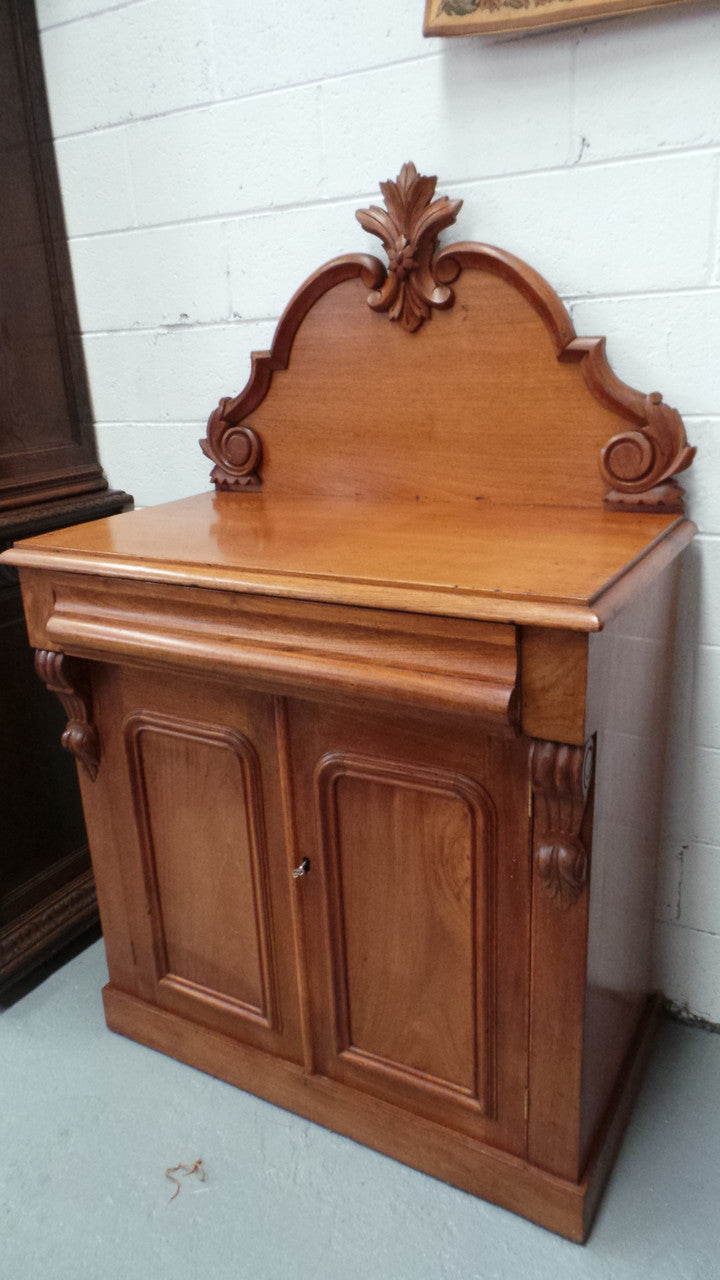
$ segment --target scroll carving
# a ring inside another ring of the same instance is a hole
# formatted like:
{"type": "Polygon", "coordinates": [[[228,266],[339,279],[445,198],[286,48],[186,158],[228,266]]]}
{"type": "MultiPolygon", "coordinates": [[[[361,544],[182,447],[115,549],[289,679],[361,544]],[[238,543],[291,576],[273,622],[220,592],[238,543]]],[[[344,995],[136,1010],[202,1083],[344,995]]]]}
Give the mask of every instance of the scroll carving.
{"type": "Polygon", "coordinates": [[[211,474],[211,480],[220,490],[257,490],[261,489],[260,467],[262,459],[262,443],[256,432],[247,424],[239,425],[227,420],[226,414],[232,402],[230,398],[223,398],[209,419],[207,440],[199,441],[203,452],[216,464],[211,474]]]}
{"type": "Polygon", "coordinates": [[[587,879],[587,855],[580,836],[594,765],[594,752],[592,739],[583,748],[539,740],[532,743],[530,759],[531,783],[535,802],[534,815],[534,868],[550,897],[560,909],[567,909],[579,900],[587,879]]]}
{"type": "Polygon", "coordinates": [[[58,696],[68,716],[68,722],[61,739],[62,745],[75,756],[93,782],[96,778],[100,759],[99,736],[91,717],[91,699],[88,680],[82,663],[60,652],[37,650],[35,657],[35,669],[50,691],[58,696]]]}
{"type": "Polygon", "coordinates": [[[369,295],[368,302],[373,311],[388,312],[390,320],[399,321],[404,328],[412,332],[431,316],[431,308],[446,309],[453,305],[455,294],[437,270],[433,260],[440,231],[453,224],[462,205],[462,200],[451,200],[445,196],[433,199],[437,181],[436,176],[420,176],[412,163],[404,164],[396,181],[389,180],[379,185],[387,208],[375,206],[357,211],[356,217],[366,231],[380,238],[388,255],[389,269],[382,286],[369,295]]]}
{"type": "Polygon", "coordinates": [[[683,491],[672,477],[691,465],[696,449],[688,445],[682,419],[676,410],[663,403],[660,393],[654,392],[645,397],[645,425],[614,436],[601,451],[601,470],[603,477],[612,487],[604,500],[604,505],[630,510],[683,511],[683,491]]]}
{"type": "Polygon", "coordinates": [[[665,513],[672,512],[683,513],[683,489],[673,477],[690,466],[697,450],[688,444],[682,419],[676,410],[664,404],[658,391],[645,395],[622,382],[613,372],[607,361],[604,338],[573,337],[557,354],[562,362],[581,361],[585,381],[592,395],[603,405],[627,419],[632,425],[609,440],[600,452],[599,465],[602,478],[612,488],[604,495],[603,504],[606,508],[629,511],[665,513]]]}

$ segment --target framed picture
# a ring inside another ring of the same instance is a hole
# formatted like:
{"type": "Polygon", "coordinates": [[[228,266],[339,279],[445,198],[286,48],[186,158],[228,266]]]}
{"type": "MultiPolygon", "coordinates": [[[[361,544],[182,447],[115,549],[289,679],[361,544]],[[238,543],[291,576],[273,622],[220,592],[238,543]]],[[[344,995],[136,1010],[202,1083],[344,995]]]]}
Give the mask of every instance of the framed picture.
{"type": "Polygon", "coordinates": [[[574,22],[586,22],[652,8],[667,4],[691,3],[695,0],[426,0],[423,32],[427,36],[455,36],[485,34],[546,27],[574,22]]]}

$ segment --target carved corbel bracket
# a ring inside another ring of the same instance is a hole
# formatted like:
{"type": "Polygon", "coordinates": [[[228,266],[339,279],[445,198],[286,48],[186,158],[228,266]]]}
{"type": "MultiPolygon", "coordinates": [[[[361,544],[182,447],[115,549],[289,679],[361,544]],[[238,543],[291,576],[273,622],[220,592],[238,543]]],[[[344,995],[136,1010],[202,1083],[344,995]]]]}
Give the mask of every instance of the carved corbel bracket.
{"type": "Polygon", "coordinates": [[[531,784],[534,798],[534,869],[550,896],[561,909],[567,909],[579,899],[587,879],[587,855],[580,834],[594,768],[594,746],[591,739],[583,748],[536,739],[531,746],[530,761],[531,784]]]}
{"type": "Polygon", "coordinates": [[[380,238],[388,255],[389,269],[382,286],[369,295],[368,302],[373,311],[388,312],[390,320],[399,321],[404,328],[412,332],[431,316],[432,309],[447,309],[454,304],[454,294],[441,267],[433,261],[440,231],[454,224],[463,202],[445,196],[433,199],[438,177],[419,175],[413,163],[404,164],[396,181],[389,180],[379,185],[387,209],[376,206],[356,211],[356,217],[366,231],[380,238]]]}
{"type": "Polygon", "coordinates": [[[93,782],[96,778],[100,759],[99,734],[92,720],[92,705],[88,678],[83,663],[60,652],[36,650],[35,659],[35,669],[50,691],[58,696],[68,716],[68,722],[61,739],[62,746],[75,756],[93,782]]]}

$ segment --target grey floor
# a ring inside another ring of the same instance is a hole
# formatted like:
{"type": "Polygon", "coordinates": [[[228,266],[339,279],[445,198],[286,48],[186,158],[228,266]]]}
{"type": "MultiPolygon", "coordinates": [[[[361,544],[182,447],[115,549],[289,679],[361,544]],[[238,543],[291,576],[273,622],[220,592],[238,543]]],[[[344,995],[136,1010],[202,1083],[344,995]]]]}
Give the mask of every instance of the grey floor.
{"type": "Polygon", "coordinates": [[[167,1280],[186,1277],[226,1280],[558,1280],[648,1278],[663,1280],[720,1278],[720,1036],[670,1023],[663,1024],[651,1067],[590,1242],[584,1249],[107,1031],[99,994],[106,975],[102,943],[93,944],[0,1014],[0,1276],[21,1280],[167,1280]],[[188,1177],[174,1202],[165,1167],[200,1157],[207,1171],[207,1182],[188,1177]]]}

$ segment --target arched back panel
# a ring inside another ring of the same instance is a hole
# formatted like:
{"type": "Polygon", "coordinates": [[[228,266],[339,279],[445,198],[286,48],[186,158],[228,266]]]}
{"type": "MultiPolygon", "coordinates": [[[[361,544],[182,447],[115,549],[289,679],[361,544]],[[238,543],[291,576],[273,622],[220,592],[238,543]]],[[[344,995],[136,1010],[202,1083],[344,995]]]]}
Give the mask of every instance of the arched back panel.
{"type": "MultiPolygon", "coordinates": [[[[605,360],[603,339],[578,339],[566,310],[548,284],[524,263],[490,246],[460,243],[436,254],[432,214],[438,204],[444,225],[449,221],[449,201],[416,201],[415,224],[425,208],[426,231],[400,219],[379,232],[388,247],[390,270],[366,255],[336,259],[313,275],[293,298],[279,324],[271,351],[255,356],[250,383],[236,400],[224,400],[210,419],[204,450],[217,463],[213,478],[220,488],[263,488],[267,493],[392,500],[440,500],[583,507],[608,505],[647,510],[682,510],[682,491],[672,477],[693,459],[679,416],[656,395],[647,397],[616,380],[605,360]]],[[[391,216],[380,209],[359,214],[370,230],[391,216]]],[[[411,174],[404,183],[433,183],[411,174]]]]}

